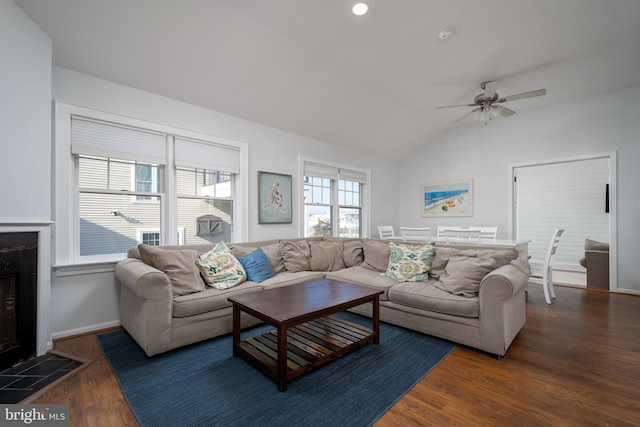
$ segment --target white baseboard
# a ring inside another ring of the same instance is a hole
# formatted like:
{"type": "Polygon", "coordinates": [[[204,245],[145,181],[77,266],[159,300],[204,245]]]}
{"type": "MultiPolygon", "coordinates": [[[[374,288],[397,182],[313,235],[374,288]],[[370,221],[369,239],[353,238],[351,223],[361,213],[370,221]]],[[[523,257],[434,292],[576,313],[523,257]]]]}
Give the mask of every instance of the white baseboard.
{"type": "Polygon", "coordinates": [[[61,331],[56,332],[51,334],[52,340],[68,337],[101,330],[121,326],[119,319],[115,321],[107,322],[101,324],[91,325],[86,327],[61,331]]]}
{"type": "Polygon", "coordinates": [[[618,293],[630,294],[635,295],[640,295],[640,291],[639,290],[631,289],[618,288],[615,292],[618,293]]]}

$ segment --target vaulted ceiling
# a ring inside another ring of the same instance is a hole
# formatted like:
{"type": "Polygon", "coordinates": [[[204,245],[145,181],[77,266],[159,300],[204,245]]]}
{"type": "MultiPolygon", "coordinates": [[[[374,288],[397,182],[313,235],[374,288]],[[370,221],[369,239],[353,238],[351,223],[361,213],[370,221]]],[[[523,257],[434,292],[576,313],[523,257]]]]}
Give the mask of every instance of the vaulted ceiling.
{"type": "MultiPolygon", "coordinates": [[[[402,158],[449,127],[472,107],[437,110],[440,105],[469,103],[481,92],[480,83],[489,80],[499,81],[498,93],[503,96],[546,87],[548,95],[504,104],[518,113],[508,118],[499,117],[492,126],[549,105],[584,99],[640,84],[640,0],[467,0],[445,1],[421,0],[369,0],[370,13],[359,17],[351,13],[352,0],[14,0],[53,41],[53,64],[66,68],[320,140],[394,159],[402,158]],[[455,29],[453,36],[443,42],[437,35],[445,28],[455,29]]],[[[471,117],[460,124],[474,123],[471,117]]]]}

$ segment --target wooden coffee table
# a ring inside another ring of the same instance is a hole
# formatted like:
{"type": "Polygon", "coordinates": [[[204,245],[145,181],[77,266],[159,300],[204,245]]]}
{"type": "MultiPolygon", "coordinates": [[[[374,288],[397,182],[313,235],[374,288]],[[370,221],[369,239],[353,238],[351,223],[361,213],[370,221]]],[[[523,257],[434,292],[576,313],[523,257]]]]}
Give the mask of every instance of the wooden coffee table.
{"type": "Polygon", "coordinates": [[[362,286],[328,279],[321,279],[232,297],[228,299],[233,305],[233,356],[244,358],[276,381],[279,391],[286,391],[288,381],[318,366],[322,365],[370,342],[379,344],[379,297],[383,292],[362,286]],[[373,305],[372,329],[330,315],[371,301],[373,305]],[[241,341],[241,327],[240,316],[241,310],[277,328],[273,331],[241,341]]]}

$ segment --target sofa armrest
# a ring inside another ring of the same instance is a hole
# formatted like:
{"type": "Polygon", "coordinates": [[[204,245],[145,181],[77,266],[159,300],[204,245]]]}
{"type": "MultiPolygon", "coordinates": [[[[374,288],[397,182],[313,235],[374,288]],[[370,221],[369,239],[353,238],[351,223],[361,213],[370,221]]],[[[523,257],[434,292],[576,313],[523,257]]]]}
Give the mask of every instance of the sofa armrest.
{"type": "Polygon", "coordinates": [[[121,282],[120,299],[120,323],[140,346],[149,357],[171,349],[172,319],[173,306],[172,293],[172,287],[168,276],[163,272],[146,264],[141,260],[133,258],[128,258],[117,262],[115,270],[116,277],[121,282]]]}
{"type": "Polygon", "coordinates": [[[482,348],[491,353],[498,355],[504,355],[509,346],[526,321],[525,290],[531,271],[529,263],[519,260],[514,260],[486,275],[482,281],[479,292],[480,315],[479,317],[480,337],[482,344],[482,348]]]}
{"type": "Polygon", "coordinates": [[[115,269],[115,273],[122,286],[126,287],[134,294],[144,300],[166,299],[171,303],[172,295],[171,283],[168,276],[163,272],[151,266],[136,258],[128,258],[117,262],[115,269]]]}
{"type": "Polygon", "coordinates": [[[502,266],[486,275],[481,282],[479,292],[479,297],[481,305],[483,299],[506,299],[524,289],[531,274],[530,266],[527,262],[519,260],[514,260],[507,264],[502,266]]]}

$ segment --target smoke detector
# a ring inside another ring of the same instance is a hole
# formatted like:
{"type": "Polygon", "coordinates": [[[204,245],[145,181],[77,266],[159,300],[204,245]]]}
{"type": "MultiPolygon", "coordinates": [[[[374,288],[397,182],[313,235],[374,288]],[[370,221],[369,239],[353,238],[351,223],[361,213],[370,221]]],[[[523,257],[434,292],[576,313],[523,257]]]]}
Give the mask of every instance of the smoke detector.
{"type": "Polygon", "coordinates": [[[439,39],[443,41],[448,39],[453,36],[454,32],[455,32],[454,29],[448,28],[443,30],[438,34],[439,39]]]}

